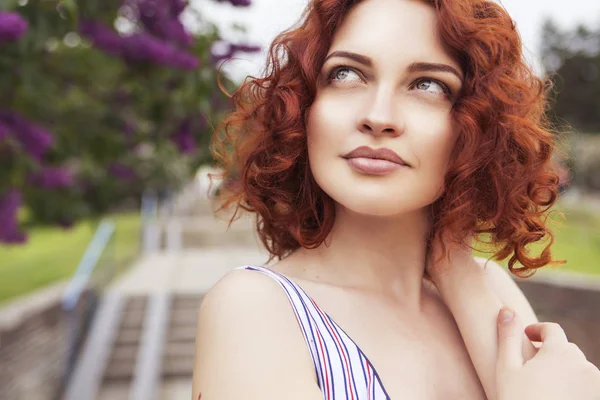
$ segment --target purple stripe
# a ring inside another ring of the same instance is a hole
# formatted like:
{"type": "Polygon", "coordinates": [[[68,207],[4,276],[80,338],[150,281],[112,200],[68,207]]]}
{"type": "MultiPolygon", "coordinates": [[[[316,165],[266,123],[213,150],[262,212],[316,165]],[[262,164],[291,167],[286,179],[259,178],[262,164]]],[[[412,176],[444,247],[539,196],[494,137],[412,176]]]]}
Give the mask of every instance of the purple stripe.
{"type": "MultiPolygon", "coordinates": [[[[354,388],[354,392],[358,397],[358,393],[354,376],[353,372],[354,370],[352,362],[352,359],[348,350],[344,336],[348,336],[342,330],[340,333],[340,328],[332,319],[326,312],[325,315],[336,330],[340,338],[340,340],[348,356],[348,362],[351,374],[351,378],[352,384],[354,388]]],[[[360,352],[357,345],[351,340],[359,356],[360,361],[360,352]]]]}
{"type": "MultiPolygon", "coordinates": [[[[328,328],[323,318],[314,305],[311,304],[314,309],[315,307],[315,311],[323,323],[325,329],[330,336],[334,344],[343,370],[343,360],[338,347],[332,333],[328,328]]],[[[298,294],[301,298],[303,293],[307,298],[310,303],[310,298],[303,289],[291,281],[285,276],[281,275],[282,279],[286,280],[294,289],[298,294]]],[[[331,361],[330,361],[328,361],[329,367],[331,380],[330,380],[332,392],[332,398],[335,399],[335,384],[331,361]]],[[[329,350],[327,345],[325,345],[325,348],[327,359],[330,360],[329,350]]],[[[346,381],[345,374],[341,374],[344,376],[344,386],[347,394],[346,381]]],[[[306,303],[305,299],[302,299],[303,306],[304,306],[306,310],[306,303]]]]}
{"type": "MultiPolygon", "coordinates": [[[[387,392],[381,381],[381,380],[376,370],[371,362],[366,355],[348,334],[337,324],[333,321],[334,325],[340,330],[341,330],[346,337],[352,342],[360,354],[364,357],[372,371],[374,377],[377,384],[385,394],[387,399],[391,398],[390,397],[387,392]]],[[[375,384],[374,387],[376,386],[375,384]]]]}
{"type": "Polygon", "coordinates": [[[368,381],[366,373],[364,368],[363,361],[366,361],[359,350],[358,352],[359,356],[360,363],[363,374],[364,379],[365,383],[365,387],[368,387],[368,381]]]}
{"type": "MultiPolygon", "coordinates": [[[[316,363],[313,358],[313,363],[315,366],[315,372],[317,375],[317,381],[319,382],[319,386],[321,386],[321,381],[325,380],[322,376],[323,374],[320,361],[321,359],[319,356],[319,347],[316,340],[310,319],[308,315],[308,311],[305,306],[303,301],[300,297],[300,301],[303,306],[304,311],[307,315],[306,319],[309,325],[308,329],[309,329],[313,342],[317,351],[316,357],[317,357],[316,363]],[[319,373],[321,377],[319,380],[319,373]]],[[[301,323],[301,328],[305,337],[306,342],[307,340],[312,355],[312,348],[308,339],[305,326],[304,325],[305,321],[299,313],[294,303],[290,302],[294,311],[298,317],[298,319],[301,323]]],[[[289,292],[287,287],[281,282],[279,282],[288,295],[291,296],[290,292],[289,292]]]]}

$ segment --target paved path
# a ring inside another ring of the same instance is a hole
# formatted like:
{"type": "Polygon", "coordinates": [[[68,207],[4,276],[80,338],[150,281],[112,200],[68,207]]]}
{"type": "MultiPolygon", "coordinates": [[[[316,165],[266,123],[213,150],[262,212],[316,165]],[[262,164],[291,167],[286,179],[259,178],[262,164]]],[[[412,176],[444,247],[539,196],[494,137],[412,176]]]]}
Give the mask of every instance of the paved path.
{"type": "Polygon", "coordinates": [[[191,249],[175,253],[159,252],[142,256],[131,266],[125,274],[108,289],[128,294],[149,294],[165,292],[184,293],[202,293],[207,291],[226,273],[236,267],[247,264],[265,264],[269,255],[264,251],[248,246],[229,246],[200,249],[191,249]]]}

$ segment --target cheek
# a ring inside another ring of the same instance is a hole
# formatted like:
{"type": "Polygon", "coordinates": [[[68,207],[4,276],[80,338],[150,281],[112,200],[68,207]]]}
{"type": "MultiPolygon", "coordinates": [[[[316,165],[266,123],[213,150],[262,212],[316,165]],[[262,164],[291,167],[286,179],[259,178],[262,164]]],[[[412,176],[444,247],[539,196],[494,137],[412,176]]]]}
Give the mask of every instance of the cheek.
{"type": "Polygon", "coordinates": [[[308,113],[306,126],[307,134],[307,142],[310,159],[319,159],[324,157],[334,155],[339,149],[344,137],[344,131],[348,130],[342,126],[346,117],[337,113],[333,109],[326,107],[324,103],[315,102],[308,113]]]}

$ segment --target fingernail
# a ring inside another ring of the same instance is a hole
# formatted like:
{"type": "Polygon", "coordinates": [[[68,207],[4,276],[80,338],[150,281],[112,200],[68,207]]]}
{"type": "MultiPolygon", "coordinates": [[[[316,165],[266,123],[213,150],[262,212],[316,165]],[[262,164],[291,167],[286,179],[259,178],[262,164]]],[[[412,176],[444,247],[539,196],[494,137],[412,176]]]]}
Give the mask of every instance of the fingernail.
{"type": "Polygon", "coordinates": [[[507,323],[513,320],[513,319],[515,315],[515,311],[507,307],[502,307],[500,310],[499,315],[499,319],[500,323],[507,323]]]}

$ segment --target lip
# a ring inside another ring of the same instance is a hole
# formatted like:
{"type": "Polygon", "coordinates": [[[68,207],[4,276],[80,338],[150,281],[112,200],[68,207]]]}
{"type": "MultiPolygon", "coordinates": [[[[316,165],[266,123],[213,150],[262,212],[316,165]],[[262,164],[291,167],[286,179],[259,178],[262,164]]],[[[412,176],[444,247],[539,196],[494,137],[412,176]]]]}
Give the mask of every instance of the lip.
{"type": "Polygon", "coordinates": [[[410,167],[410,165],[403,160],[399,155],[390,149],[386,148],[373,149],[367,146],[361,146],[356,148],[347,154],[342,157],[346,159],[363,158],[377,160],[383,160],[404,166],[410,167]]]}

